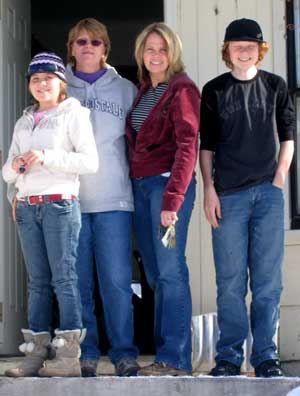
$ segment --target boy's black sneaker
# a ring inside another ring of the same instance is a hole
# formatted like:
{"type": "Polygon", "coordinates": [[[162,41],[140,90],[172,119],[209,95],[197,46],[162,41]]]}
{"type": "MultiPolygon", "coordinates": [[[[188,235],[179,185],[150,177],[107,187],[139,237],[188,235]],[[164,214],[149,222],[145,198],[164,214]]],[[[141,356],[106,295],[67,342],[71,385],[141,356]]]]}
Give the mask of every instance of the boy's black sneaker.
{"type": "Polygon", "coordinates": [[[220,376],[236,376],[240,375],[240,367],[235,365],[229,361],[221,360],[217,362],[215,367],[209,372],[209,375],[217,377],[220,376]]]}
{"type": "Polygon", "coordinates": [[[255,373],[256,377],[268,378],[273,377],[282,377],[283,373],[281,369],[279,361],[270,359],[270,360],[263,361],[263,362],[256,367],[255,368],[255,373]]]}

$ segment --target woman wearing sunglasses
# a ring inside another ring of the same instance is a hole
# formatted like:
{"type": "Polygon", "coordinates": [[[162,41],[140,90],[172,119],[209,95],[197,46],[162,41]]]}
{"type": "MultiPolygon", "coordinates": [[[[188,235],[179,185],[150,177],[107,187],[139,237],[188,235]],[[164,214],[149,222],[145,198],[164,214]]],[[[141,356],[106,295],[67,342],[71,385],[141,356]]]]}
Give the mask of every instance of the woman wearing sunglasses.
{"type": "Polygon", "coordinates": [[[67,81],[69,94],[79,99],[84,106],[90,109],[93,126],[99,157],[99,173],[81,177],[80,199],[82,214],[82,226],[79,243],[77,266],[83,313],[83,322],[88,331],[82,346],[81,366],[83,376],[95,376],[98,360],[100,356],[97,323],[94,311],[94,260],[103,305],[106,329],[110,345],[109,355],[118,376],[131,376],[136,374],[139,367],[136,361],[137,349],[133,344],[133,316],[131,283],[132,279],[131,246],[131,233],[133,201],[125,144],[125,119],[136,94],[136,89],[132,83],[122,77],[106,62],[110,49],[110,41],[105,25],[92,18],[88,18],[79,21],[70,31],[67,44],[68,54],[67,81]]]}

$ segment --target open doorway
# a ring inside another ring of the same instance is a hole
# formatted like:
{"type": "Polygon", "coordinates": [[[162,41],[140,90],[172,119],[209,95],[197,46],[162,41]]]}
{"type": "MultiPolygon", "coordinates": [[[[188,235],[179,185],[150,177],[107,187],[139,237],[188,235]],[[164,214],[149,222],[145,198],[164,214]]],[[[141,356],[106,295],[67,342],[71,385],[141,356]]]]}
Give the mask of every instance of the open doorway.
{"type": "MultiPolygon", "coordinates": [[[[112,48],[107,62],[116,68],[119,74],[135,83],[137,82],[136,74],[137,70],[133,54],[135,38],[144,27],[150,23],[164,20],[163,9],[163,0],[153,0],[149,2],[141,0],[132,0],[118,4],[111,2],[88,1],[72,7],[69,0],[60,0],[56,7],[48,7],[46,12],[43,3],[37,0],[31,0],[31,56],[43,50],[53,51],[66,60],[66,45],[69,29],[81,19],[87,17],[94,17],[106,25],[111,40],[112,48]]],[[[142,286],[137,288],[133,298],[135,321],[135,342],[143,354],[154,354],[153,337],[153,322],[154,312],[152,292],[146,284],[144,274],[141,268],[141,259],[138,253],[134,248],[133,257],[133,284],[142,286]]],[[[106,337],[101,302],[96,286],[95,294],[97,315],[100,339],[100,348],[102,352],[107,352],[109,345],[106,337]]]]}
{"type": "Polygon", "coordinates": [[[163,21],[164,17],[163,12],[163,0],[153,0],[150,2],[143,0],[131,0],[128,2],[107,2],[91,1],[79,3],[72,7],[70,1],[66,0],[59,0],[56,6],[47,7],[47,12],[42,1],[36,0],[31,0],[32,49],[32,55],[42,50],[52,50],[66,60],[66,44],[69,29],[79,20],[86,17],[94,17],[106,25],[112,44],[112,48],[109,56],[108,63],[115,67],[120,74],[136,83],[136,68],[133,54],[134,48],[134,42],[137,35],[144,27],[150,23],[157,21],[163,21]]]}

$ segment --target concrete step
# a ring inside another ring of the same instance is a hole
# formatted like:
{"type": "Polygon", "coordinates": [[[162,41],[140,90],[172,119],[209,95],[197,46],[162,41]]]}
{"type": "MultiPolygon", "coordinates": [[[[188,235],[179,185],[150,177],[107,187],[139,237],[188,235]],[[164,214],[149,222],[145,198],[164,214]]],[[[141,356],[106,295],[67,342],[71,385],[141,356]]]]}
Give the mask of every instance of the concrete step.
{"type": "Polygon", "coordinates": [[[293,389],[300,386],[300,380],[295,378],[273,379],[260,379],[244,377],[234,378],[214,378],[202,376],[198,377],[148,377],[122,378],[111,376],[102,376],[104,377],[88,378],[26,378],[12,379],[5,377],[0,377],[0,395],[3,396],[64,396],[68,395],[77,396],[148,396],[152,395],[159,396],[250,396],[285,396],[293,389]]]}

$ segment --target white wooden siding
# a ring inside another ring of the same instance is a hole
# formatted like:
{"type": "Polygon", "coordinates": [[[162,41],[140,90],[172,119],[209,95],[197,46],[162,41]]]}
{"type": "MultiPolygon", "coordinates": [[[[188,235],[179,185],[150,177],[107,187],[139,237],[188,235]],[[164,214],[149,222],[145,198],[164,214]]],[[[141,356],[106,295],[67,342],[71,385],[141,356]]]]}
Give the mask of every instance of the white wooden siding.
{"type": "MultiPolygon", "coordinates": [[[[285,1],[279,0],[165,0],[165,21],[177,31],[183,43],[183,52],[185,65],[188,73],[201,89],[205,82],[228,70],[221,59],[221,50],[226,26],[234,19],[243,17],[257,20],[262,28],[265,40],[270,41],[270,49],[262,63],[263,69],[276,73],[286,79],[287,64],[285,34],[285,1]]],[[[215,277],[211,245],[211,233],[202,208],[202,186],[199,168],[197,163],[198,184],[196,201],[190,228],[187,255],[190,272],[194,314],[213,312],[216,308],[215,300],[216,296],[215,277]]],[[[280,351],[282,360],[300,359],[300,296],[299,279],[300,231],[293,231],[289,230],[290,217],[289,212],[289,183],[287,182],[285,188],[286,212],[285,210],[286,240],[284,266],[284,289],[281,302],[280,339],[280,351]]]]}

